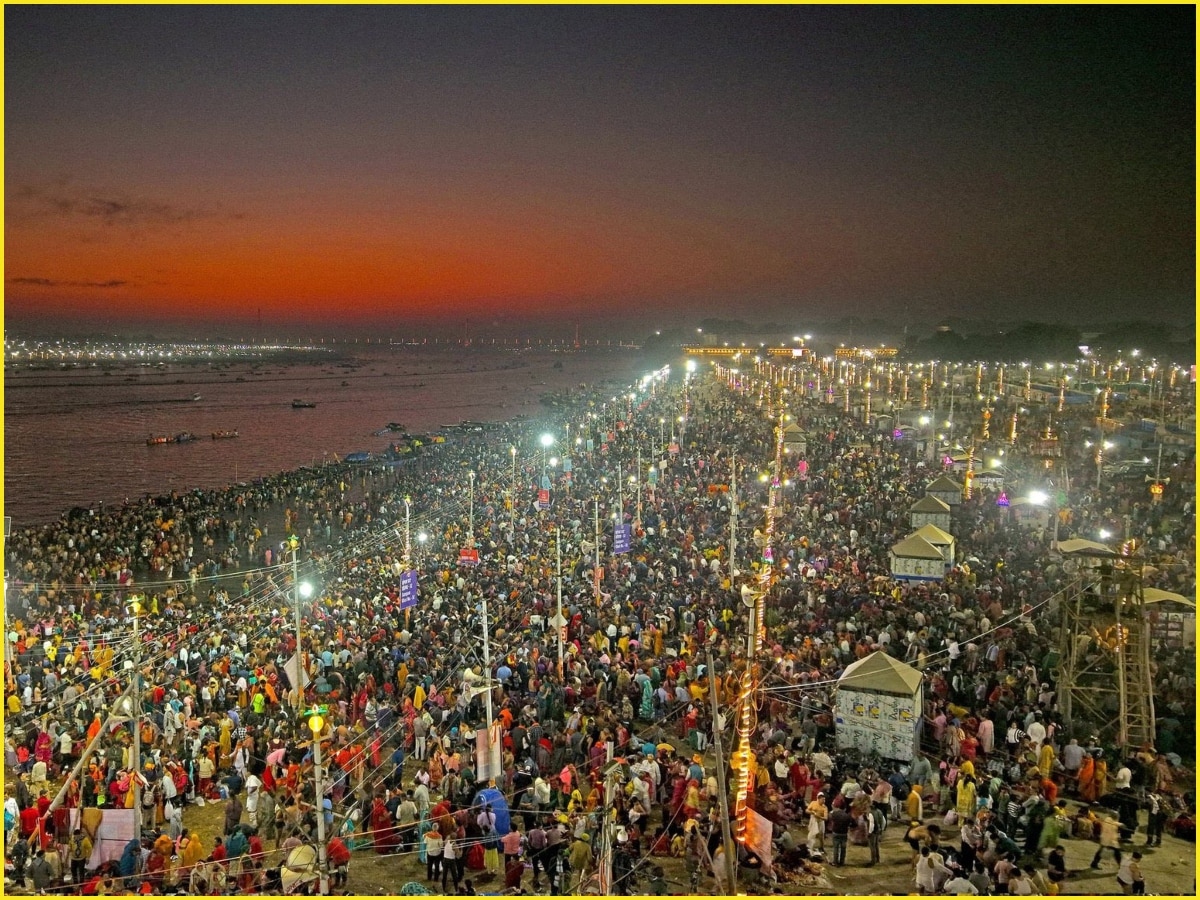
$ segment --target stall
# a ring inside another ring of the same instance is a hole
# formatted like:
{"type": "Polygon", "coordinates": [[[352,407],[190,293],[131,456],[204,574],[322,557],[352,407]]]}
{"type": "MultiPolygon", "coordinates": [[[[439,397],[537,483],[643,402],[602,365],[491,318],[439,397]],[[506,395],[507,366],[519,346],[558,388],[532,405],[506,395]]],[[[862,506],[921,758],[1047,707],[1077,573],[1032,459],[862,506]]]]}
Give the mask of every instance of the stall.
{"type": "Polygon", "coordinates": [[[942,551],[924,539],[913,534],[892,546],[889,551],[890,572],[895,580],[939,580],[945,577],[947,566],[942,551]]]}
{"type": "Polygon", "coordinates": [[[941,500],[951,507],[957,506],[962,502],[963,486],[947,475],[943,475],[931,482],[926,489],[926,494],[941,500]]]}
{"type": "Polygon", "coordinates": [[[835,736],[838,749],[852,748],[876,754],[883,759],[910,761],[919,746],[923,701],[923,677],[921,672],[881,650],[849,665],[838,679],[835,701],[835,736]]]}
{"type": "Polygon", "coordinates": [[[913,532],[916,537],[922,538],[941,552],[948,569],[954,566],[956,555],[956,542],[954,537],[945,531],[932,524],[927,524],[913,532]]]}
{"type": "Polygon", "coordinates": [[[951,525],[951,508],[946,502],[931,495],[926,495],[916,502],[909,510],[911,528],[916,529],[928,524],[948,532],[951,525]]]}

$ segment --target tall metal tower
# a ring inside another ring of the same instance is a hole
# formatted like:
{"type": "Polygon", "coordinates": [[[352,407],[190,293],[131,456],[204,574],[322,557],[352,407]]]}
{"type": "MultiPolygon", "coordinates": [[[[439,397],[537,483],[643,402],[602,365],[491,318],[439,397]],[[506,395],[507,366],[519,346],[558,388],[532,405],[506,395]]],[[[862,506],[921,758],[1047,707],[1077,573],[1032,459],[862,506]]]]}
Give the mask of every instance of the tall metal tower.
{"type": "Polygon", "coordinates": [[[1063,541],[1064,556],[1081,563],[1080,575],[1060,594],[1061,622],[1058,686],[1059,709],[1068,725],[1077,733],[1087,728],[1125,749],[1155,742],[1155,719],[1150,652],[1150,631],[1144,608],[1144,557],[1133,542],[1127,542],[1118,552],[1084,542],[1063,541]]]}

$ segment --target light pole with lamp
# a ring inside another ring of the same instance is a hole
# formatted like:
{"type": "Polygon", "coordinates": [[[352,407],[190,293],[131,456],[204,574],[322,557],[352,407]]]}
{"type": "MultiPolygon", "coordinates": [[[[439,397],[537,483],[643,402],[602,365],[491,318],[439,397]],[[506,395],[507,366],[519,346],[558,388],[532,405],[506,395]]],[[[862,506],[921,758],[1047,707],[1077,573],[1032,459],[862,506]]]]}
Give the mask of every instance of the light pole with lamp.
{"type": "Polygon", "coordinates": [[[318,894],[322,896],[329,895],[329,884],[325,825],[324,792],[322,778],[322,733],[325,728],[324,716],[327,712],[327,706],[318,706],[305,711],[308,725],[313,737],[312,742],[314,766],[313,770],[315,801],[317,813],[318,894]]]}
{"type": "Polygon", "coordinates": [[[286,543],[292,551],[292,575],[296,648],[295,656],[296,662],[294,690],[294,707],[298,712],[301,708],[303,699],[305,670],[303,664],[301,613],[301,598],[310,598],[313,588],[307,582],[301,583],[298,578],[298,561],[299,539],[293,534],[286,543]]]}
{"type": "Polygon", "coordinates": [[[560,682],[563,677],[564,653],[564,638],[565,622],[562,610],[562,567],[561,544],[561,527],[556,524],[556,533],[557,609],[556,620],[557,642],[557,672],[560,682]]]}
{"type": "Polygon", "coordinates": [[[404,499],[405,509],[405,536],[404,557],[403,559],[406,569],[411,565],[411,537],[410,524],[411,498],[407,495],[404,499]]]}
{"type": "Polygon", "coordinates": [[[555,440],[553,435],[549,433],[543,433],[540,437],[540,442],[543,449],[543,487],[547,476],[548,454],[549,447],[553,445],[555,440]]]}
{"type": "Polygon", "coordinates": [[[1053,521],[1052,544],[1052,548],[1056,548],[1059,540],[1059,514],[1057,499],[1043,491],[1037,490],[1029,491],[1028,497],[1029,501],[1039,506],[1043,506],[1048,505],[1053,521]]]}
{"type": "Polygon", "coordinates": [[[133,804],[134,834],[140,839],[142,832],[141,761],[141,735],[142,701],[140,664],[141,660],[141,647],[139,625],[142,608],[139,595],[130,597],[129,610],[133,620],[133,662],[132,681],[133,687],[130,698],[133,726],[131,764],[131,781],[133,796],[133,804]]]}
{"type": "Polygon", "coordinates": [[[636,529],[640,531],[642,524],[642,455],[640,447],[637,453],[637,467],[634,477],[636,488],[636,512],[635,525],[636,529]]]}
{"type": "Polygon", "coordinates": [[[468,473],[469,477],[469,525],[468,534],[469,546],[473,548],[475,546],[474,535],[474,489],[476,473],[473,470],[468,473]]]}
{"type": "Polygon", "coordinates": [[[516,458],[517,451],[515,446],[510,446],[510,453],[512,461],[512,466],[510,496],[510,529],[511,539],[515,541],[515,503],[517,487],[516,458]]]}

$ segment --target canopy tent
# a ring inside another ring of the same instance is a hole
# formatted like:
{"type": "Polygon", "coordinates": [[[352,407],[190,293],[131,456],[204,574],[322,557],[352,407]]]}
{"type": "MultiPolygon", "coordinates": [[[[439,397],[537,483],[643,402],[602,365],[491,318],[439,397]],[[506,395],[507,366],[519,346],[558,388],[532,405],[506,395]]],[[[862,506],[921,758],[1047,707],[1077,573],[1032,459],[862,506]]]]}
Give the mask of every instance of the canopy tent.
{"type": "Polygon", "coordinates": [[[1194,609],[1196,606],[1195,600],[1184,596],[1180,594],[1155,588],[1145,588],[1143,591],[1143,603],[1176,602],[1190,607],[1194,609]]]}
{"type": "Polygon", "coordinates": [[[1085,539],[1071,539],[1058,542],[1057,549],[1063,556],[1084,556],[1110,558],[1115,558],[1119,555],[1115,550],[1103,544],[1085,539]]]}
{"type": "Polygon", "coordinates": [[[921,686],[923,679],[921,671],[882,651],[876,651],[846,667],[838,680],[838,689],[847,686],[857,690],[870,690],[899,695],[910,696],[921,686]]]}
{"type": "Polygon", "coordinates": [[[510,811],[505,797],[499,790],[490,787],[481,789],[475,794],[473,806],[481,811],[484,804],[488,805],[495,816],[495,827],[497,835],[506,835],[510,830],[511,824],[510,811]]]}
{"type": "Polygon", "coordinates": [[[919,745],[923,696],[923,677],[921,672],[881,650],[847,666],[839,678],[835,701],[835,733],[838,749],[852,747],[876,753],[882,758],[910,761],[919,745]]]}

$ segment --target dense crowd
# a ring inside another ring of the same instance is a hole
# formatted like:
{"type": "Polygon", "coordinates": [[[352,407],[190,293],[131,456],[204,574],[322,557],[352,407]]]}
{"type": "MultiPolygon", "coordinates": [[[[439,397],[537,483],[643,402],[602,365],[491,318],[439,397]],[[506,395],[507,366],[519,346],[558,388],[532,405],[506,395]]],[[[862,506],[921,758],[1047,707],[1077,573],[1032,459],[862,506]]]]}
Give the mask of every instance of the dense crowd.
{"type": "MultiPolygon", "coordinates": [[[[744,615],[737,588],[771,543],[778,574],[768,602],[751,805],[775,826],[773,863],[739,850],[741,869],[771,884],[814,861],[845,865],[848,844],[865,847],[876,864],[885,831],[903,833],[918,888],[929,893],[1053,893],[1067,876],[1061,841],[1070,834],[1097,841],[1096,866],[1109,850],[1122,886],[1138,889],[1141,857],[1122,848],[1142,828],[1148,845],[1189,827],[1192,804],[1169,752],[1194,745],[1192,649],[1163,650],[1157,661],[1158,746],[1114,747],[1097,738],[1102,722],[1063,724],[1056,705],[1057,593],[1071,576],[1040,532],[1019,525],[985,491],[955,509],[960,562],[939,582],[893,581],[887,549],[910,532],[908,509],[941,470],[906,443],[812,400],[792,410],[808,435],[805,473],[786,471],[772,536],[761,518],[777,437],[755,394],[706,378],[658,383],[633,401],[584,390],[556,446],[526,452],[532,437],[516,424],[440,444],[405,466],[321,466],[230,488],[150,498],[112,510],[77,510],[54,525],[18,532],[8,544],[10,669],[6,674],[6,861],[15,884],[96,893],[314,890],[311,850],[322,824],[334,890],[353,885],[348,868],[362,853],[418,858],[429,889],[467,893],[493,875],[510,891],[665,893],[665,861],[679,857],[693,881],[726,885],[712,733],[728,728],[745,660],[744,615]],[[832,693],[845,666],[880,649],[912,664],[926,676],[922,752],[903,765],[836,748],[832,693]],[[138,778],[145,830],[91,868],[99,811],[132,805],[138,778]],[[136,670],[143,717],[136,773],[129,721],[106,722],[136,670]],[[476,751],[490,696],[501,752],[500,773],[480,779],[476,751]],[[323,797],[314,794],[312,735],[302,709],[325,706],[323,797]],[[218,803],[225,813],[219,835],[184,828],[186,807],[218,803]],[[420,602],[401,608],[406,555],[420,573],[420,602]],[[741,507],[737,560],[729,561],[730,497],[741,507]],[[612,553],[616,521],[631,525],[631,551],[612,553]],[[75,778],[62,779],[93,738],[97,748],[75,778]],[[560,559],[564,635],[554,628],[560,559]],[[459,566],[461,548],[478,548],[478,566],[459,566]],[[128,608],[136,596],[142,607],[135,638],[128,608]],[[301,601],[293,573],[318,589],[301,601]],[[666,447],[664,421],[681,429],[666,447]],[[282,542],[296,536],[299,562],[282,542]]],[[[1162,503],[1152,504],[1140,485],[1073,490],[1060,536],[1110,527],[1148,538],[1161,563],[1149,577],[1156,586],[1194,591],[1194,513],[1189,471],[1182,463],[1162,503]]]]}

